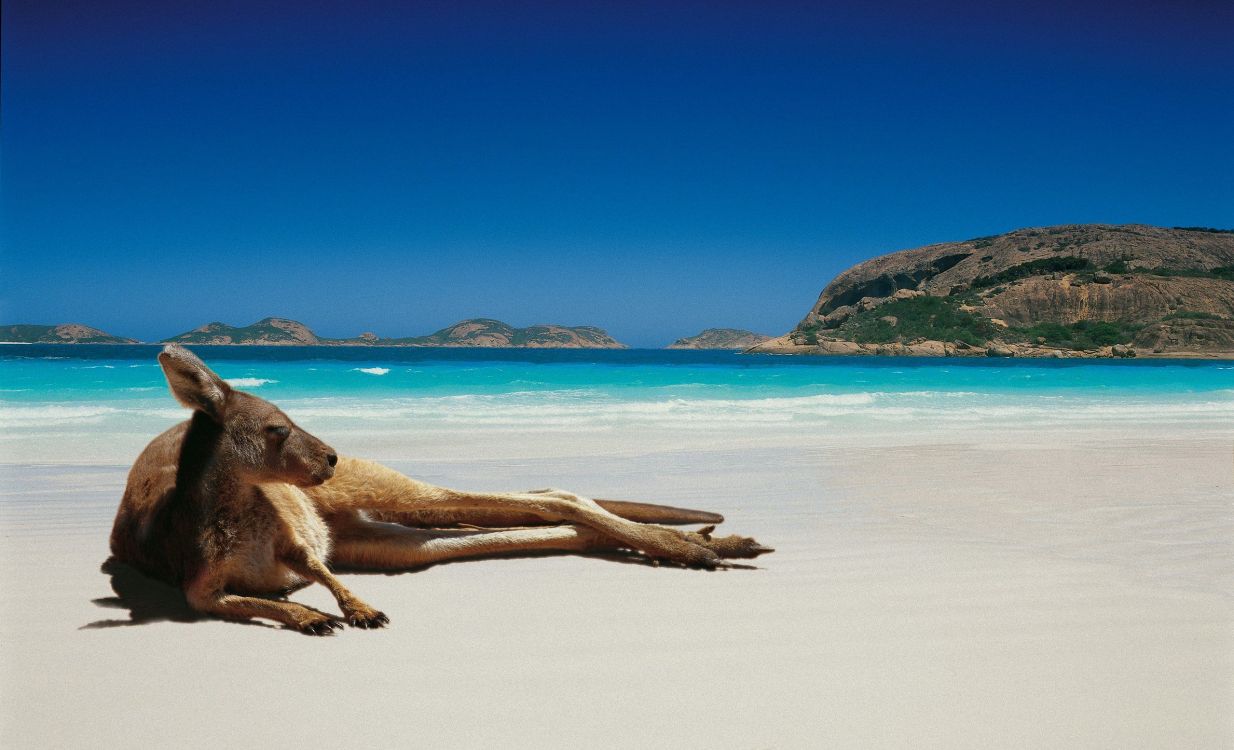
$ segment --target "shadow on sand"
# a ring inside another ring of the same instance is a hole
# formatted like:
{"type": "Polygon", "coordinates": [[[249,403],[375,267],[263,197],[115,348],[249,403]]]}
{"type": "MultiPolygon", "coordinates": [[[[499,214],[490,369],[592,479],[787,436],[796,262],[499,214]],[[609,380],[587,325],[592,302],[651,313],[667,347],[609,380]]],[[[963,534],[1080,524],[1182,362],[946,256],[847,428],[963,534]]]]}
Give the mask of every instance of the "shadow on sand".
{"type": "MultiPolygon", "coordinates": [[[[154,622],[171,622],[190,623],[217,618],[197,612],[190,607],[181,590],[146,575],[134,568],[113,558],[108,558],[101,566],[100,571],[108,575],[115,596],[104,597],[92,600],[95,605],[105,609],[128,610],[128,619],[115,618],[99,620],[84,625],[79,629],[100,629],[148,624],[154,622]]],[[[242,624],[271,627],[263,623],[249,621],[242,624]]]]}
{"type": "MultiPolygon", "coordinates": [[[[128,619],[114,618],[98,620],[84,625],[79,629],[101,629],[141,625],[158,622],[190,623],[219,619],[209,615],[197,612],[190,607],[180,589],[150,577],[130,566],[113,558],[108,558],[99,570],[110,577],[110,585],[115,595],[93,599],[93,603],[101,608],[128,611],[128,619]]],[[[347,567],[337,569],[343,573],[378,575],[398,575],[420,571],[437,566],[500,559],[529,558],[559,556],[564,553],[552,551],[527,551],[513,554],[434,562],[427,565],[398,570],[379,570],[347,567]]],[[[656,565],[644,556],[634,552],[612,551],[574,556],[603,561],[644,566],[656,565]]],[[[236,620],[235,623],[259,627],[278,628],[274,625],[254,620],[236,620]]],[[[265,597],[276,600],[285,600],[285,595],[265,597]]],[[[736,568],[756,569],[749,565],[732,565],[736,568]]]]}

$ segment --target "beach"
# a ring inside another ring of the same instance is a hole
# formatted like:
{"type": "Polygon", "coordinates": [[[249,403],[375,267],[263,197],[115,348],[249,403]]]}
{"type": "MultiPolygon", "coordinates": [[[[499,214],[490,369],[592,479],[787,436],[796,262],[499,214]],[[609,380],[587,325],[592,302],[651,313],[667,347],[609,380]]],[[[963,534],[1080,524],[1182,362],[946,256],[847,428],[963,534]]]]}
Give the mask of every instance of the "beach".
{"type": "MultiPolygon", "coordinates": [[[[605,407],[606,387],[562,406],[560,381],[534,395],[469,405],[422,423],[311,411],[307,393],[282,394],[309,415],[298,420],[344,453],[367,455],[426,481],[467,489],[523,489],[553,485],[595,496],[644,500],[722,512],[725,531],[750,535],[777,549],[749,569],[707,573],[598,557],[552,556],[457,562],[396,575],[345,573],[344,583],[392,618],[388,629],[313,639],[273,627],[196,618],[171,591],[129,574],[100,572],[131,452],[149,425],[129,422],[121,401],[107,401],[115,413],[69,416],[56,427],[19,424],[50,401],[7,403],[10,433],[26,429],[21,445],[6,441],[0,516],[3,606],[0,732],[13,747],[215,746],[229,741],[280,746],[303,743],[461,747],[666,747],[1109,748],[1226,747],[1234,743],[1234,433],[1227,425],[1223,374],[1181,369],[1153,376],[1183,385],[1170,396],[1127,383],[1082,402],[1050,390],[1017,395],[971,382],[950,390],[978,396],[857,396],[843,387],[791,396],[768,390],[763,406],[729,404],[700,413],[697,393],[674,409],[663,396],[627,400],[619,413],[605,407]],[[795,409],[818,418],[777,420],[773,415],[795,409]],[[52,452],[56,434],[78,449],[52,452]],[[912,399],[951,404],[932,411],[912,399]],[[972,413],[1011,403],[1012,412],[972,413]]],[[[329,593],[317,585],[291,595],[297,601],[335,612],[329,593]]],[[[277,368],[249,363],[257,372],[224,375],[280,380],[277,368]]],[[[173,419],[179,410],[163,392],[167,414],[141,419],[173,419]]],[[[650,375],[622,371],[623,384],[650,375]]]]}

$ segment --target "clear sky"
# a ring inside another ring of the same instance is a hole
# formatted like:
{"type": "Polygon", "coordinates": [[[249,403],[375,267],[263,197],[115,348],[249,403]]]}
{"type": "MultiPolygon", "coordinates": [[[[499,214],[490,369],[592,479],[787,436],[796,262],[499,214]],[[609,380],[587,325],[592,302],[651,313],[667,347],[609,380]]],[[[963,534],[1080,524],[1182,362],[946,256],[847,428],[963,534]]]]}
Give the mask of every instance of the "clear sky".
{"type": "Polygon", "coordinates": [[[166,2],[6,0],[3,5],[0,322],[86,322],[121,335],[156,340],[212,320],[245,325],[270,314],[295,318],[327,336],[424,334],[466,317],[495,317],[520,326],[540,322],[599,325],[632,345],[656,346],[713,325],[782,333],[803,317],[829,278],[853,263],[881,252],[1033,226],[1081,221],[1234,227],[1234,2],[1093,2],[632,2],[166,2]]]}

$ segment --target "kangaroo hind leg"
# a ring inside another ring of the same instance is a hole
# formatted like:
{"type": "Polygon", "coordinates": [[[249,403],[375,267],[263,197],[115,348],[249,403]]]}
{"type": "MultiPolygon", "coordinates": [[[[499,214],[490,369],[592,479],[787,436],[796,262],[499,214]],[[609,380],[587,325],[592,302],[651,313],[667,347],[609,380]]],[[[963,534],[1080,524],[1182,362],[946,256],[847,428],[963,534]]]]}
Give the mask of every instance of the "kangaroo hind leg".
{"type": "Polygon", "coordinates": [[[586,526],[569,525],[516,528],[485,531],[450,529],[424,530],[386,522],[357,519],[337,531],[330,561],[336,565],[375,570],[403,570],[455,559],[505,555],[537,551],[583,552],[601,549],[614,549],[617,545],[586,526]]]}
{"type": "Polygon", "coordinates": [[[639,551],[654,559],[663,559],[685,565],[713,569],[727,566],[707,538],[658,525],[637,523],[618,516],[588,498],[558,490],[526,493],[484,493],[456,491],[419,482],[373,462],[346,458],[340,460],[334,479],[323,485],[306,490],[323,513],[330,514],[347,510],[358,510],[401,513],[428,510],[513,512],[532,515],[545,521],[583,524],[628,548],[639,551]]]}

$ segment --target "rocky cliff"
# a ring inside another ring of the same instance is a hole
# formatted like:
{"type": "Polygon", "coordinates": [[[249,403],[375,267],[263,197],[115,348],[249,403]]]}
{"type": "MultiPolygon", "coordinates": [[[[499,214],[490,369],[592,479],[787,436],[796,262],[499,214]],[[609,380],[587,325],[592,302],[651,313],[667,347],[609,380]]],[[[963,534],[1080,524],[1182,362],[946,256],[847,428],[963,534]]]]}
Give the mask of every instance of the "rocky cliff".
{"type": "Polygon", "coordinates": [[[138,343],[136,340],[112,335],[93,327],[75,323],[54,325],[43,325],[21,324],[0,326],[0,342],[15,343],[106,343],[125,344],[138,343]]]}
{"type": "Polygon", "coordinates": [[[672,349],[717,349],[744,350],[768,340],[773,337],[741,329],[721,328],[709,328],[694,336],[680,338],[665,348],[672,349]]]}
{"type": "Polygon", "coordinates": [[[838,275],[823,291],[813,308],[791,333],[753,347],[754,352],[807,353],[1026,356],[1234,356],[1234,232],[1201,228],[1164,228],[1139,225],[1068,225],[1031,229],[896,252],[866,261],[838,275]]]}

